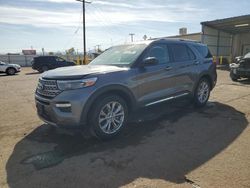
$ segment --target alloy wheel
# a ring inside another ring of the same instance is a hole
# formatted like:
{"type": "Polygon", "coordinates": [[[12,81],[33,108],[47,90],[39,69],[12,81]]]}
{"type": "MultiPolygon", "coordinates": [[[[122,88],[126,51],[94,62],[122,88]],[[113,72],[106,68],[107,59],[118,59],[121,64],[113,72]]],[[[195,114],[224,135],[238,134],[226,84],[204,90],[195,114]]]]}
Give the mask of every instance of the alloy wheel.
{"type": "Polygon", "coordinates": [[[207,100],[209,96],[209,92],[210,88],[207,82],[206,81],[202,81],[199,86],[198,89],[198,93],[197,93],[198,95],[198,99],[200,103],[205,103],[207,100]]]}
{"type": "Polygon", "coordinates": [[[124,122],[125,114],[123,106],[118,102],[112,101],[103,106],[103,107],[100,112],[98,122],[99,122],[99,126],[104,133],[108,134],[112,134],[116,132],[120,129],[124,122]]]}

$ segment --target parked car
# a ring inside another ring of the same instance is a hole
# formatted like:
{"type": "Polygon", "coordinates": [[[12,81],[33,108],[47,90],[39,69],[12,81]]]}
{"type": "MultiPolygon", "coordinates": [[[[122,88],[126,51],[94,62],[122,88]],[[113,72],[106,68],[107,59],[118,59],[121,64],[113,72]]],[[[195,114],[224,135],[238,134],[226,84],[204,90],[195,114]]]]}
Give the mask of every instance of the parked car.
{"type": "Polygon", "coordinates": [[[33,69],[39,71],[40,73],[53,69],[61,67],[72,66],[76,65],[75,64],[74,62],[70,62],[60,57],[56,56],[39,56],[34,58],[31,64],[33,69]]]}
{"type": "Polygon", "coordinates": [[[0,61],[0,73],[5,73],[9,75],[13,75],[16,74],[16,73],[21,71],[21,66],[17,64],[8,64],[4,62],[0,61]]]}
{"type": "Polygon", "coordinates": [[[103,139],[109,139],[119,134],[126,124],[130,114],[135,112],[139,108],[146,107],[181,97],[192,97],[194,104],[199,107],[205,106],[210,96],[210,91],[214,88],[217,79],[216,66],[213,62],[212,56],[206,46],[195,42],[180,40],[160,39],[162,40],[148,41],[112,47],[92,61],[89,65],[61,68],[43,73],[39,80],[35,95],[36,105],[39,117],[46,123],[60,127],[72,128],[74,127],[89,130],[96,136],[103,139]]]}
{"type": "Polygon", "coordinates": [[[230,64],[230,76],[233,81],[236,81],[241,78],[250,78],[250,52],[244,56],[240,57],[236,57],[236,63],[234,63],[230,64]]]}

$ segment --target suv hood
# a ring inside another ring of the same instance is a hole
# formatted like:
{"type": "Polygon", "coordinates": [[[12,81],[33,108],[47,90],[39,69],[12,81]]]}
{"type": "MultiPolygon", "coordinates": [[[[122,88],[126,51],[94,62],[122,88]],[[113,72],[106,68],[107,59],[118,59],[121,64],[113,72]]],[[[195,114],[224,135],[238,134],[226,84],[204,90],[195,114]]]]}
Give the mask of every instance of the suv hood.
{"type": "Polygon", "coordinates": [[[61,80],[80,79],[88,75],[95,74],[104,74],[112,72],[125,71],[129,70],[128,69],[128,68],[114,66],[100,65],[79,65],[81,66],[76,66],[59,68],[52,70],[46,72],[42,74],[42,78],[49,79],[61,80]]]}

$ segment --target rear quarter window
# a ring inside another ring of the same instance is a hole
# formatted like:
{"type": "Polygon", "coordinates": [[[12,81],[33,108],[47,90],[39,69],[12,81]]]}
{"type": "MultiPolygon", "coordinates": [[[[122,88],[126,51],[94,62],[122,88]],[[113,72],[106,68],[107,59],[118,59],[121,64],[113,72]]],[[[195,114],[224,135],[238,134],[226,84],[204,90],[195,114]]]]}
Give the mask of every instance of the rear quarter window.
{"type": "Polygon", "coordinates": [[[199,53],[200,53],[203,58],[212,58],[212,55],[207,46],[198,45],[194,45],[194,46],[199,53]]]}
{"type": "Polygon", "coordinates": [[[170,44],[169,46],[171,53],[173,57],[174,62],[179,62],[188,61],[196,59],[195,55],[194,54],[189,47],[184,44],[170,44]]]}

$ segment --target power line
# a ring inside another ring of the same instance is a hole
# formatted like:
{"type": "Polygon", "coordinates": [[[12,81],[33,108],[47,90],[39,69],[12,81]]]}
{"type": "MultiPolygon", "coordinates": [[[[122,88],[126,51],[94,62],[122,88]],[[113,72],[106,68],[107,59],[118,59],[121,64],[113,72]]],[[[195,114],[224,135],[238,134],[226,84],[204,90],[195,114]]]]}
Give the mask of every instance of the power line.
{"type": "Polygon", "coordinates": [[[64,49],[65,49],[71,44],[75,37],[78,33],[78,32],[81,27],[82,22],[81,21],[82,17],[83,13],[82,15],[82,10],[81,10],[79,15],[79,19],[78,23],[79,23],[73,34],[70,38],[65,44],[63,48],[64,49]]]}

